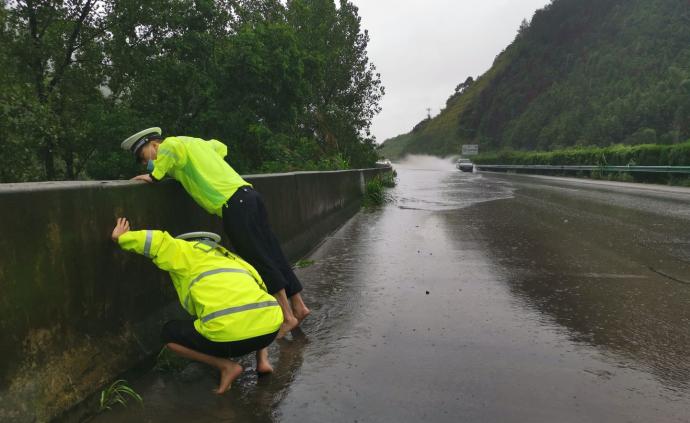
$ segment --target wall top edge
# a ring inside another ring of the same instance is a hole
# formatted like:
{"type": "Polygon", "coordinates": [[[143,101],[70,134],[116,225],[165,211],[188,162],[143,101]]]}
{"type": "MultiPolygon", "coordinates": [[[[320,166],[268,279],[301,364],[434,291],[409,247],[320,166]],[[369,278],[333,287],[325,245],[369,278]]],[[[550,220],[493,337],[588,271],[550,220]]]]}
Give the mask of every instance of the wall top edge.
{"type": "MultiPolygon", "coordinates": [[[[24,192],[37,192],[57,190],[67,190],[121,187],[130,187],[138,185],[144,185],[145,182],[126,180],[105,180],[101,181],[54,181],[34,182],[8,183],[0,184],[0,194],[24,192]]],[[[282,173],[260,174],[241,175],[245,178],[254,180],[265,179],[303,175],[322,174],[355,173],[363,171],[386,169],[385,167],[380,167],[376,168],[370,168],[328,171],[306,171],[282,173]]]]}

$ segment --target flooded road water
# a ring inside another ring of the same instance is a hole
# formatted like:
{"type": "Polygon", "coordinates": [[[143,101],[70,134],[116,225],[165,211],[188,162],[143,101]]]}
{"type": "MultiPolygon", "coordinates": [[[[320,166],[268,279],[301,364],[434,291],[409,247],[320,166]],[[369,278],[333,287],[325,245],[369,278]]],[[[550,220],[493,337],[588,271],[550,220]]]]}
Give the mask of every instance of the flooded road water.
{"type": "Polygon", "coordinates": [[[217,382],[215,373],[193,365],[181,373],[147,373],[131,384],[144,397],[144,407],[132,406],[102,414],[94,421],[213,422],[690,422],[690,190],[657,191],[521,176],[460,173],[441,160],[397,165],[399,185],[390,191],[394,201],[379,210],[359,213],[309,257],[315,264],[298,272],[305,286],[304,297],[314,312],[303,325],[304,333],[273,344],[270,351],[276,373],[260,380],[247,370],[228,394],[219,397],[210,393],[217,382]]]}

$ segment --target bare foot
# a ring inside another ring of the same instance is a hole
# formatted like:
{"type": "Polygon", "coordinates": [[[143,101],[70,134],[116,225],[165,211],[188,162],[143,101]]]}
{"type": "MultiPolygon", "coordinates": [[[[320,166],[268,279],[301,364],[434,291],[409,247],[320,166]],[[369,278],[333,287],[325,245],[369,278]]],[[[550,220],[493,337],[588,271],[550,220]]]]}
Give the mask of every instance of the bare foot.
{"type": "Polygon", "coordinates": [[[259,376],[272,373],[273,369],[268,358],[268,348],[263,348],[263,349],[256,351],[256,357],[257,367],[256,369],[259,376]]]}
{"type": "Polygon", "coordinates": [[[222,394],[228,391],[233,381],[238,378],[241,373],[243,369],[240,365],[229,360],[224,360],[228,362],[221,371],[219,387],[213,392],[217,394],[222,394]]]}
{"type": "Polygon", "coordinates": [[[281,325],[276,339],[282,339],[286,334],[299,325],[299,320],[293,316],[288,317],[284,317],[284,321],[281,325]]]}
{"type": "Polygon", "coordinates": [[[298,320],[299,324],[301,324],[304,319],[311,313],[311,312],[312,311],[305,306],[304,307],[298,308],[293,308],[293,312],[296,319],[298,320]]]}
{"type": "Polygon", "coordinates": [[[256,369],[259,376],[266,375],[272,373],[274,370],[271,364],[267,360],[265,361],[257,361],[257,369],[256,369]]]}
{"type": "Polygon", "coordinates": [[[298,340],[307,340],[306,335],[303,331],[301,327],[297,326],[299,327],[297,327],[291,331],[292,339],[293,341],[298,340]]]}
{"type": "Polygon", "coordinates": [[[290,297],[291,306],[294,315],[297,319],[300,324],[311,312],[311,311],[305,304],[300,293],[298,293],[290,297]]]}
{"type": "Polygon", "coordinates": [[[259,376],[262,376],[267,375],[273,373],[274,369],[270,363],[263,363],[261,364],[257,364],[257,372],[259,376]]]}

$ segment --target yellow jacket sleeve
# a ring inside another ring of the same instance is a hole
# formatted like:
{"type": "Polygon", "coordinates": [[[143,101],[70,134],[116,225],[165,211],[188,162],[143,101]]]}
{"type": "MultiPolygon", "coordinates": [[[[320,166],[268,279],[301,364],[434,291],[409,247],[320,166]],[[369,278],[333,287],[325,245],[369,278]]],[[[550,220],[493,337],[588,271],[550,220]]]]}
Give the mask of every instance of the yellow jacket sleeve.
{"type": "Polygon", "coordinates": [[[118,242],[120,246],[123,250],[140,254],[153,260],[153,263],[162,270],[181,275],[185,274],[189,270],[188,250],[189,246],[186,242],[176,239],[166,232],[155,230],[142,230],[140,231],[129,231],[119,237],[118,242]]]}
{"type": "Polygon", "coordinates": [[[143,255],[149,258],[153,258],[160,247],[162,232],[150,230],[142,230],[138,231],[130,231],[123,234],[118,238],[118,243],[123,250],[143,255]]]}
{"type": "Polygon", "coordinates": [[[225,158],[227,155],[228,150],[226,145],[218,140],[213,139],[208,141],[212,146],[214,150],[221,158],[225,158]]]}
{"type": "Polygon", "coordinates": [[[187,158],[186,151],[182,143],[174,137],[169,137],[162,142],[158,148],[157,157],[154,161],[154,169],[151,175],[156,179],[161,181],[171,169],[183,167],[186,163],[187,158]]]}

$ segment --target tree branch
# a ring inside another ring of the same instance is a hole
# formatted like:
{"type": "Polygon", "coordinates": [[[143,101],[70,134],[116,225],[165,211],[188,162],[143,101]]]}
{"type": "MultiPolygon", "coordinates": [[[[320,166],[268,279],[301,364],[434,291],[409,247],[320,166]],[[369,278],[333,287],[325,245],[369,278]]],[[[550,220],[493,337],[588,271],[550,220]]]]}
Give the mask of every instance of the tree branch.
{"type": "Polygon", "coordinates": [[[44,72],[44,67],[38,50],[40,50],[40,35],[38,29],[38,24],[35,7],[33,1],[27,0],[26,4],[27,10],[32,47],[34,48],[34,57],[33,64],[34,76],[37,94],[41,103],[45,100],[46,96],[45,92],[45,88],[43,84],[44,72]]]}
{"type": "Polygon", "coordinates": [[[96,147],[92,147],[88,152],[83,160],[78,160],[79,164],[75,166],[74,167],[74,173],[75,177],[77,177],[85,170],[86,166],[93,155],[96,151],[96,147]]]}
{"type": "Polygon", "coordinates": [[[77,50],[77,40],[80,35],[83,24],[84,21],[93,8],[94,0],[88,0],[84,5],[80,13],[74,28],[68,40],[65,55],[62,62],[56,70],[53,78],[48,87],[49,94],[61,80],[67,68],[72,62],[72,54],[77,50]]]}

